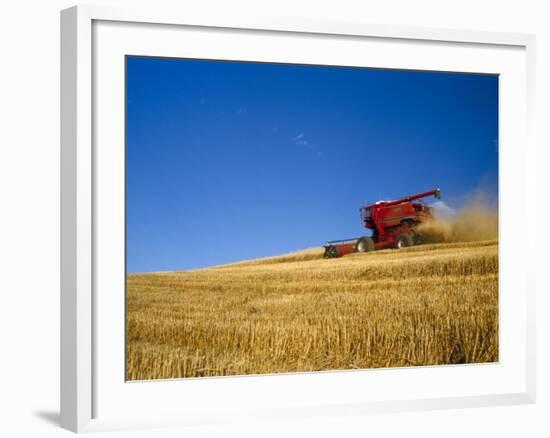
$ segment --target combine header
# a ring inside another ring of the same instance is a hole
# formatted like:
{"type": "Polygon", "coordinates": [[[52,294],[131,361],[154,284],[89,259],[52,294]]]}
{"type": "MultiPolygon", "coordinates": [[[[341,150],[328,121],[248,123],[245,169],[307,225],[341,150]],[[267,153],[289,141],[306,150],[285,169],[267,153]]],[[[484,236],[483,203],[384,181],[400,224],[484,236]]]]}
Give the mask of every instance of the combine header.
{"type": "Polygon", "coordinates": [[[433,190],[391,201],[381,201],[361,207],[360,211],[362,222],[366,228],[372,230],[371,236],[334,241],[330,241],[324,246],[325,250],[324,257],[329,258],[337,257],[356,252],[366,252],[379,249],[392,248],[403,248],[418,243],[418,238],[414,229],[421,223],[431,220],[434,216],[433,209],[418,200],[432,195],[438,199],[440,198],[440,189],[433,190]]]}

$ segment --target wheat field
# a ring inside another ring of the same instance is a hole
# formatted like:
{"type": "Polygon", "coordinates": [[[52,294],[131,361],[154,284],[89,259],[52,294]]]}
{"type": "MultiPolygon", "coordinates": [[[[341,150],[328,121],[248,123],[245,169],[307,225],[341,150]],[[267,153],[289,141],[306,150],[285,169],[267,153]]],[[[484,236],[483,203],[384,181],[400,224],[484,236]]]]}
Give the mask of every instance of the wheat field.
{"type": "Polygon", "coordinates": [[[322,259],[322,247],[291,254],[192,271],[127,275],[127,380],[134,380],[351,369],[493,362],[498,361],[498,242],[494,240],[421,245],[399,250],[386,250],[331,259],[322,259]]]}

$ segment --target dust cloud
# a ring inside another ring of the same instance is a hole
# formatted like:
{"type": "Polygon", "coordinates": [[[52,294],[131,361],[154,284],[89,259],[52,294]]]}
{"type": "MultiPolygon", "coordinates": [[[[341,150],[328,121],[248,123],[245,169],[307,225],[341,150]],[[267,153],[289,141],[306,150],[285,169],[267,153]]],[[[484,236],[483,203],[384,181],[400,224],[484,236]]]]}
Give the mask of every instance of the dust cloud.
{"type": "Polygon", "coordinates": [[[437,214],[434,220],[419,225],[416,231],[422,241],[428,243],[451,242],[460,242],[498,239],[498,209],[490,204],[485,196],[481,195],[476,195],[475,199],[462,209],[456,212],[451,216],[445,217],[437,214]]]}

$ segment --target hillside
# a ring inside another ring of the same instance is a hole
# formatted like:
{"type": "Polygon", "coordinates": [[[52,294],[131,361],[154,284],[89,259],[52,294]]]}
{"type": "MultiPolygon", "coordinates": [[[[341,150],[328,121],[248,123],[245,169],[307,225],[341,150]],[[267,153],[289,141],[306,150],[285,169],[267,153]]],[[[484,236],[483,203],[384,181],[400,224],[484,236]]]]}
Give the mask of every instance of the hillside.
{"type": "Polygon", "coordinates": [[[322,259],[322,247],[291,254],[192,271],[129,275],[127,286],[127,373],[130,380],[382,367],[491,362],[498,360],[498,241],[488,241],[423,245],[399,250],[388,250],[352,255],[337,259],[322,259]]]}

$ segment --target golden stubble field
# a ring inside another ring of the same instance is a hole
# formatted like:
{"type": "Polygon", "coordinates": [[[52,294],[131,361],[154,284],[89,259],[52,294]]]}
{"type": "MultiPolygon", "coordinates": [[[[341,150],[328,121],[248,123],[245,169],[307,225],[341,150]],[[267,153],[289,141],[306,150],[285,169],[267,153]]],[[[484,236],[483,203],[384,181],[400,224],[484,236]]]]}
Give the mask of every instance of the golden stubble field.
{"type": "Polygon", "coordinates": [[[127,275],[127,379],[134,380],[289,372],[492,362],[498,361],[498,242],[494,240],[421,245],[401,250],[388,250],[352,255],[337,259],[322,259],[322,248],[282,256],[193,271],[127,275]]]}

